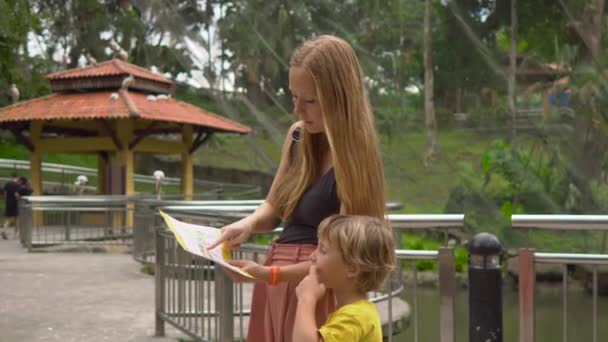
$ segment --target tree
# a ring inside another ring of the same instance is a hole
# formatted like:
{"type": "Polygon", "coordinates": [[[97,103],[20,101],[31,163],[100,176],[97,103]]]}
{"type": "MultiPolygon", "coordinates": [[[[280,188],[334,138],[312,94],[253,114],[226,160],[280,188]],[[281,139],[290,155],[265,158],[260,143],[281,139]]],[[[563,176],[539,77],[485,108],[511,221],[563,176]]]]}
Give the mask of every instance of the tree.
{"type": "Polygon", "coordinates": [[[113,57],[108,47],[109,41],[114,40],[128,53],[130,62],[147,67],[154,65],[164,72],[168,72],[175,76],[179,73],[190,73],[195,67],[194,58],[187,48],[185,42],[186,38],[206,46],[200,32],[210,21],[213,10],[209,7],[204,7],[194,0],[161,1],[157,0],[150,1],[110,0],[35,0],[30,2],[38,15],[44,18],[42,25],[47,30],[39,34],[46,44],[46,58],[57,63],[62,59],[58,55],[68,54],[69,60],[67,67],[76,67],[87,52],[98,60],[102,60],[113,57]]]}
{"type": "Polygon", "coordinates": [[[16,0],[0,0],[0,87],[3,91],[0,97],[0,107],[10,104],[8,88],[14,82],[19,89],[21,94],[20,99],[27,99],[48,92],[48,87],[42,73],[46,68],[46,62],[39,58],[30,56],[28,48],[28,33],[33,32],[40,32],[42,28],[40,17],[32,11],[27,2],[16,0]]]}
{"type": "Polygon", "coordinates": [[[425,166],[432,159],[439,153],[439,144],[437,130],[437,123],[435,115],[434,94],[434,77],[432,57],[431,28],[431,0],[425,0],[424,31],[424,63],[425,75],[424,79],[425,113],[425,122],[428,138],[428,146],[424,158],[425,166]]]}

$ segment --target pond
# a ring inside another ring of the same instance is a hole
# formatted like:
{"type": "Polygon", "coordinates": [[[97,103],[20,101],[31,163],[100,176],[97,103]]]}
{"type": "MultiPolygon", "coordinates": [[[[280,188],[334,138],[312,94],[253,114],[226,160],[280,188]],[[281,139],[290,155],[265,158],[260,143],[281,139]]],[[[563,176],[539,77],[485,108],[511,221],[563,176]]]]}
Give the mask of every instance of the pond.
{"type": "MultiPolygon", "coordinates": [[[[561,283],[553,284],[539,283],[537,287],[536,296],[536,342],[554,342],[563,341],[562,334],[562,290],[561,283]]],[[[592,341],[592,298],[591,294],[575,284],[569,284],[568,299],[568,341],[579,342],[592,341]]],[[[419,306],[418,333],[420,342],[430,342],[439,341],[439,297],[437,288],[417,287],[419,306]]],[[[504,285],[503,290],[503,322],[505,332],[503,336],[503,341],[518,341],[518,293],[511,285],[504,285]]],[[[456,342],[468,342],[468,289],[460,289],[456,298],[456,342]]],[[[598,341],[608,341],[608,296],[599,297],[598,306],[598,341]]],[[[407,330],[396,336],[392,341],[414,341],[413,319],[407,330]]],[[[407,288],[403,296],[413,309],[413,288],[407,288]]]]}

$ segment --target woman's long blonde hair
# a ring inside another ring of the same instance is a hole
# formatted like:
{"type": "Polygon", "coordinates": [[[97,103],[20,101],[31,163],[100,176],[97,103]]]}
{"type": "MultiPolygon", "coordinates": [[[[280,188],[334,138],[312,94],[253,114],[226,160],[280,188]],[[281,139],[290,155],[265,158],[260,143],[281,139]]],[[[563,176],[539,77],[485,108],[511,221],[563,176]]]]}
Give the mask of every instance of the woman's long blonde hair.
{"type": "MultiPolygon", "coordinates": [[[[383,166],[372,113],[364,83],[363,74],[360,64],[352,48],[345,40],[332,36],[324,35],[308,41],[295,51],[291,59],[290,67],[302,67],[310,73],[315,83],[318,100],[321,108],[325,130],[337,183],[337,190],[344,214],[365,215],[384,219],[385,211],[385,188],[383,166]]],[[[302,129],[301,139],[297,149],[298,157],[294,159],[272,199],[281,216],[285,219],[291,215],[300,198],[309,186],[321,176],[322,168],[322,157],[327,145],[323,134],[311,134],[302,129]]]]}

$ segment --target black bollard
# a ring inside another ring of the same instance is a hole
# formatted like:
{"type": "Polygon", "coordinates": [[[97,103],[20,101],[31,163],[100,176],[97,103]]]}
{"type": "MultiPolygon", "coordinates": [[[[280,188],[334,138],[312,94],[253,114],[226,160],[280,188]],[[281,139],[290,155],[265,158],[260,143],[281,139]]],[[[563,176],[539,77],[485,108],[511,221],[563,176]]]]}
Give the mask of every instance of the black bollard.
{"type": "Polygon", "coordinates": [[[503,342],[502,305],[501,257],[502,245],[494,235],[487,233],[479,233],[473,237],[469,244],[469,265],[468,269],[469,285],[469,342],[503,342]]]}

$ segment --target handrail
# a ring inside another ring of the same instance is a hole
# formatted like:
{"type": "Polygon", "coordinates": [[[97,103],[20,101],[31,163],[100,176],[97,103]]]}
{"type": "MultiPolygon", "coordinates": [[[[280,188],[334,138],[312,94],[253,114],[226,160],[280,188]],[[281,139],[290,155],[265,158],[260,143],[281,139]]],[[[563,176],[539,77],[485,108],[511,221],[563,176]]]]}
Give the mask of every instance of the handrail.
{"type": "Polygon", "coordinates": [[[464,227],[464,214],[388,214],[388,218],[394,228],[421,229],[435,228],[456,229],[460,229],[464,227]]]}
{"type": "MultiPolygon", "coordinates": [[[[97,169],[93,168],[52,163],[42,162],[42,171],[47,172],[85,175],[90,176],[97,176],[97,169]]],[[[0,158],[0,168],[29,169],[30,162],[27,160],[8,159],[0,158]]],[[[227,183],[204,180],[199,180],[195,179],[193,183],[204,185],[213,185],[237,188],[253,188],[258,186],[249,184],[235,183],[227,183]]],[[[136,181],[144,183],[155,183],[155,179],[152,175],[135,174],[134,176],[136,181]]],[[[166,184],[170,184],[174,185],[180,183],[181,179],[176,177],[167,177],[162,180],[166,184]]]]}
{"type": "Polygon", "coordinates": [[[600,265],[604,265],[608,264],[608,254],[585,254],[563,253],[545,253],[536,252],[534,255],[535,261],[540,263],[563,264],[568,264],[587,265],[591,264],[600,265]]]}
{"type": "Polygon", "coordinates": [[[526,229],[541,229],[564,230],[608,230],[608,215],[513,215],[511,219],[512,225],[513,228],[526,229]]]}
{"type": "Polygon", "coordinates": [[[591,288],[592,294],[591,304],[592,326],[592,342],[598,342],[598,270],[600,265],[608,266],[608,254],[582,254],[560,253],[543,253],[535,252],[534,249],[522,248],[518,252],[519,266],[518,277],[519,299],[519,342],[533,342],[536,336],[535,319],[535,314],[536,264],[544,263],[561,265],[562,297],[562,315],[561,332],[563,341],[568,341],[568,299],[569,265],[590,265],[590,275],[586,277],[586,286],[591,288]]]}

